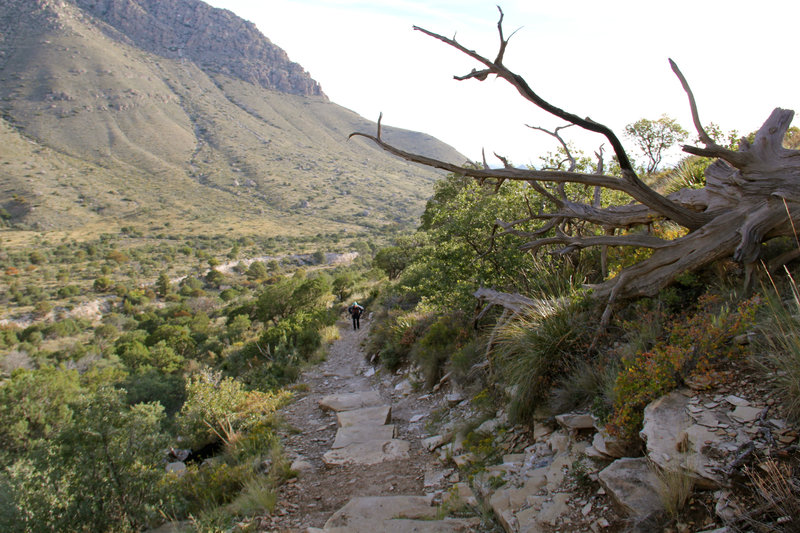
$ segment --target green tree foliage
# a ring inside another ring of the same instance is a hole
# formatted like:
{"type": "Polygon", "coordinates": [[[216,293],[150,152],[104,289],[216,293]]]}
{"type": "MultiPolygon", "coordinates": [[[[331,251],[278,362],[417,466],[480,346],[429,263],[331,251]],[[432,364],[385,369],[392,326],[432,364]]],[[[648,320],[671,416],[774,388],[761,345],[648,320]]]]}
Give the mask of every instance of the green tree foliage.
{"type": "Polygon", "coordinates": [[[169,294],[171,290],[171,282],[169,276],[166,272],[161,272],[156,283],[156,294],[162,298],[169,294]]]}
{"type": "Polygon", "coordinates": [[[51,441],[45,442],[33,453],[19,459],[8,469],[11,492],[15,505],[18,522],[12,530],[23,531],[115,531],[138,530],[151,526],[160,519],[156,509],[170,495],[163,492],[164,485],[159,481],[165,477],[162,461],[165,440],[162,432],[163,410],[158,404],[142,404],[129,408],[122,401],[122,392],[102,387],[95,395],[81,397],[73,404],[74,420],[51,441]]]}
{"type": "Polygon", "coordinates": [[[350,295],[355,284],[355,275],[351,272],[347,271],[339,274],[334,278],[331,285],[333,293],[338,299],[341,302],[345,301],[348,296],[350,295]]]}
{"type": "Polygon", "coordinates": [[[54,438],[61,430],[72,423],[72,411],[70,404],[80,397],[81,389],[76,371],[47,366],[37,370],[19,369],[13,372],[11,377],[0,389],[0,445],[5,452],[17,453],[30,450],[37,442],[54,438]]]}
{"type": "Polygon", "coordinates": [[[628,137],[635,141],[638,147],[648,159],[648,163],[646,167],[646,172],[651,173],[656,171],[662,160],[664,153],[676,144],[688,138],[688,132],[681,127],[676,120],[663,114],[658,120],[641,119],[626,126],[625,130],[628,137]]]}
{"type": "Polygon", "coordinates": [[[378,250],[373,258],[373,262],[376,267],[384,271],[390,280],[396,279],[408,264],[409,259],[403,247],[399,246],[388,246],[378,250]]]}
{"type": "Polygon", "coordinates": [[[261,322],[266,323],[272,322],[276,324],[281,320],[299,311],[309,311],[326,304],[330,296],[330,287],[326,279],[322,277],[306,279],[293,278],[285,279],[264,288],[258,297],[255,306],[256,316],[261,322]]]}
{"type": "MultiPolygon", "coordinates": [[[[409,262],[399,278],[400,286],[416,292],[426,302],[440,309],[455,309],[468,310],[474,307],[473,293],[479,286],[493,286],[499,289],[524,290],[536,273],[531,271],[530,257],[518,248],[524,241],[518,237],[493,230],[496,220],[517,220],[527,216],[530,204],[543,202],[526,185],[518,182],[508,183],[496,191],[494,187],[482,186],[470,178],[450,176],[436,184],[434,195],[427,205],[420,228],[416,235],[398,241],[398,245],[409,262]]],[[[520,230],[534,230],[538,223],[521,224],[520,230]]]]}

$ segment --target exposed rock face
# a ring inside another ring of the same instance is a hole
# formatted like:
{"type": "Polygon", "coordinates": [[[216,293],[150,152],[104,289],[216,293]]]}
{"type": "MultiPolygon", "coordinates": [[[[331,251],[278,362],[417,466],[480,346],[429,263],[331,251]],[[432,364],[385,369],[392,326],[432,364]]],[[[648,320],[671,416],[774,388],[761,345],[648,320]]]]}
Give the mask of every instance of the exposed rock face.
{"type": "Polygon", "coordinates": [[[290,94],[321,97],[327,100],[318,83],[298,64],[291,61],[283,50],[272,43],[250,22],[244,20],[229,11],[212,7],[198,0],[73,0],[75,4],[106,23],[136,46],[165,57],[191,60],[203,70],[220,73],[271,89],[290,94]]]}

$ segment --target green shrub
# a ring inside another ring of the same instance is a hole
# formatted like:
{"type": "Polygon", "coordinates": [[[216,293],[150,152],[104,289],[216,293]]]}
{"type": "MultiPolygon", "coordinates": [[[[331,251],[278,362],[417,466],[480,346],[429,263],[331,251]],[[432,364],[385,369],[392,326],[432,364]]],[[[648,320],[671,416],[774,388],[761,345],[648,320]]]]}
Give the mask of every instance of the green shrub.
{"type": "Polygon", "coordinates": [[[430,324],[435,317],[431,313],[409,312],[394,309],[389,311],[385,316],[381,317],[372,325],[367,348],[370,353],[378,353],[380,362],[390,370],[394,371],[409,359],[413,346],[430,324]]]}
{"type": "Polygon", "coordinates": [[[186,386],[187,399],[180,412],[177,420],[183,434],[191,444],[198,447],[218,440],[229,442],[256,425],[262,423],[290,396],[288,392],[268,393],[246,390],[241,382],[229,377],[223,378],[220,373],[206,370],[188,379],[186,386]]]}
{"type": "Polygon", "coordinates": [[[190,466],[181,477],[179,485],[183,496],[187,501],[186,511],[193,515],[204,510],[209,510],[233,500],[247,483],[255,477],[256,473],[251,464],[237,464],[231,465],[222,461],[215,461],[199,466],[190,466]]]}
{"type": "Polygon", "coordinates": [[[569,364],[564,375],[553,390],[549,399],[549,409],[554,414],[560,414],[582,408],[591,407],[593,413],[604,419],[614,400],[614,385],[618,374],[619,366],[618,360],[612,357],[608,360],[590,360],[580,359],[569,364]]]}

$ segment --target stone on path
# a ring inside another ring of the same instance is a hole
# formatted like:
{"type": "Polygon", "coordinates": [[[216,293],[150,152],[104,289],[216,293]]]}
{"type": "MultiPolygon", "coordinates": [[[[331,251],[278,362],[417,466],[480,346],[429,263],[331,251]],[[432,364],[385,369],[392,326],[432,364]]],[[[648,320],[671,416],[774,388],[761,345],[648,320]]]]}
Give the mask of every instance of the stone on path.
{"type": "Polygon", "coordinates": [[[632,516],[645,517],[664,508],[656,489],[659,482],[658,478],[645,458],[622,458],[614,462],[598,474],[599,480],[607,492],[623,511],[632,516]]]}
{"type": "Polygon", "coordinates": [[[391,416],[391,406],[368,407],[346,411],[337,412],[337,418],[341,427],[345,427],[357,425],[374,426],[381,426],[389,423],[391,416]]]}
{"type": "Polygon", "coordinates": [[[344,448],[350,444],[375,440],[392,440],[395,436],[395,425],[382,425],[378,426],[370,425],[365,426],[359,425],[353,425],[339,428],[336,434],[332,449],[344,448]]]}
{"type": "Polygon", "coordinates": [[[366,533],[384,532],[391,533],[405,533],[409,532],[432,533],[466,532],[473,531],[476,524],[474,520],[436,520],[437,508],[431,505],[431,498],[423,496],[391,496],[389,497],[360,497],[354,498],[327,521],[322,531],[333,532],[366,533]]]}
{"type": "Polygon", "coordinates": [[[354,442],[342,448],[333,449],[323,454],[323,462],[328,465],[372,465],[399,459],[409,459],[410,442],[398,439],[390,439],[388,440],[371,440],[363,442],[354,442]]]}
{"type": "Polygon", "coordinates": [[[323,397],[319,402],[319,406],[324,410],[330,410],[338,412],[352,410],[367,407],[377,406],[383,403],[377,391],[365,391],[363,392],[349,393],[330,395],[323,397]]]}

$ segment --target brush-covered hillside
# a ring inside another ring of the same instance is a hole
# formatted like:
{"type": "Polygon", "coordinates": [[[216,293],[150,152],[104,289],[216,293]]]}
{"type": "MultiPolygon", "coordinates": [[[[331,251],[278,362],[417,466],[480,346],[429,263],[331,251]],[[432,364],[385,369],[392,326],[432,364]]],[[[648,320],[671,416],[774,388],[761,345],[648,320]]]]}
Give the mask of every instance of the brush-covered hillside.
{"type": "MultiPolygon", "coordinates": [[[[0,7],[0,208],[6,228],[93,234],[130,226],[153,229],[169,221],[172,232],[193,233],[213,228],[230,232],[297,236],[409,223],[419,215],[437,175],[428,169],[397,160],[361,140],[346,140],[350,132],[374,130],[374,124],[328,100],[318,83],[250,23],[196,0],[5,0],[0,7]]],[[[425,134],[384,127],[385,137],[408,149],[459,162],[464,158],[450,147],[425,134]]]]}

